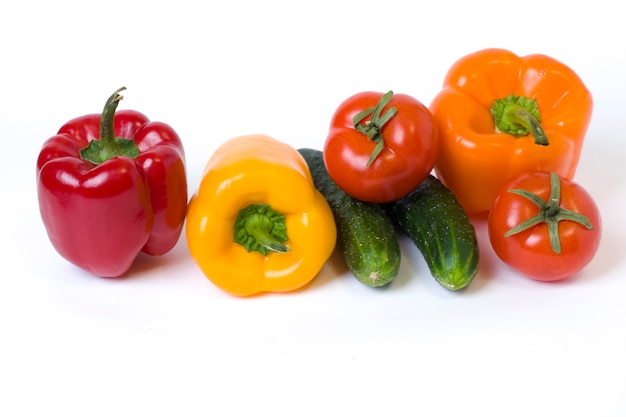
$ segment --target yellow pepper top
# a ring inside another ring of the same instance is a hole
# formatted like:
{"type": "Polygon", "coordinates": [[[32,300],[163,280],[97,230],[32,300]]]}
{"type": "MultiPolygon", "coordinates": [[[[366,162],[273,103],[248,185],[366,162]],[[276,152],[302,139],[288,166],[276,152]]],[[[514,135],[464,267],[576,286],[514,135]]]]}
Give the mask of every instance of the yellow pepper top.
{"type": "Polygon", "coordinates": [[[336,239],[336,226],[328,203],[315,187],[309,170],[302,156],[291,146],[264,135],[251,135],[234,138],[225,142],[213,153],[206,166],[199,188],[190,201],[187,214],[186,233],[190,253],[204,274],[218,287],[234,295],[245,296],[265,292],[283,292],[298,289],[311,281],[319,272],[334,250],[336,239]]]}

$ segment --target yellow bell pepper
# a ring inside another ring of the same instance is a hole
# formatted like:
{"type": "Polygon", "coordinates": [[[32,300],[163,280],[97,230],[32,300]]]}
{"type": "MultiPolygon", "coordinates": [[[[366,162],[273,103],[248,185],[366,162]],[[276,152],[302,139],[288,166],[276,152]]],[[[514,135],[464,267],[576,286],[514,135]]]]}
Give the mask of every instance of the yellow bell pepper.
{"type": "Polygon", "coordinates": [[[230,139],[217,148],[207,163],[198,189],[189,202],[187,215],[186,236],[191,255],[206,277],[220,288],[234,295],[245,296],[266,292],[286,292],[301,288],[315,278],[334,250],[336,239],[336,227],[332,212],[325,198],[315,187],[309,170],[302,156],[291,146],[265,135],[251,135],[230,139]]]}

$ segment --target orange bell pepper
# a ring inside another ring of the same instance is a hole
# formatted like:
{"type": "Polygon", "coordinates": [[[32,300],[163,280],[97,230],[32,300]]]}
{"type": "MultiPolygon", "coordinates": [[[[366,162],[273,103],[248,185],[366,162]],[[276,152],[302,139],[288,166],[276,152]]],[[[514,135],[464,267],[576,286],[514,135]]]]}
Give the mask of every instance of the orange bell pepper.
{"type": "Polygon", "coordinates": [[[512,177],[525,171],[540,170],[554,172],[568,179],[573,178],[578,164],[584,139],[592,114],[592,96],[577,74],[563,63],[544,55],[535,54],[521,57],[502,49],[486,49],[468,55],[458,60],[449,70],[444,80],[443,87],[431,103],[430,108],[439,133],[440,150],[435,169],[436,175],[454,194],[470,215],[488,211],[501,187],[512,177]]]}
{"type": "Polygon", "coordinates": [[[187,242],[192,257],[208,279],[221,289],[238,296],[246,296],[264,292],[284,292],[298,289],[311,281],[319,272],[334,250],[336,239],[336,226],[331,209],[325,198],[315,187],[306,162],[294,148],[265,135],[252,135],[234,138],[222,144],[209,159],[198,190],[192,197],[188,206],[186,229],[187,242]]]}

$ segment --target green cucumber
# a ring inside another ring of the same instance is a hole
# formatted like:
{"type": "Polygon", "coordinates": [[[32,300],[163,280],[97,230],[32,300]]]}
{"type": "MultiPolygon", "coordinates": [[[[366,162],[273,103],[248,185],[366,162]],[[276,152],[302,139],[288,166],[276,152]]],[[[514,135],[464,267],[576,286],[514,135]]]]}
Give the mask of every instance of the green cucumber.
{"type": "Polygon", "coordinates": [[[429,175],[415,190],[403,198],[384,206],[387,213],[397,227],[409,237],[421,252],[433,276],[442,287],[451,290],[459,290],[466,287],[473,279],[477,273],[479,262],[479,250],[475,230],[466,213],[452,192],[433,176],[429,175]]]}
{"type": "Polygon", "coordinates": [[[309,168],[316,188],[324,195],[333,213],[337,229],[337,245],[343,256],[348,268],[359,281],[371,287],[379,287],[389,284],[398,274],[401,257],[400,247],[395,227],[380,205],[364,202],[350,196],[337,186],[330,177],[325,167],[322,151],[311,149],[299,149],[309,168]]]}

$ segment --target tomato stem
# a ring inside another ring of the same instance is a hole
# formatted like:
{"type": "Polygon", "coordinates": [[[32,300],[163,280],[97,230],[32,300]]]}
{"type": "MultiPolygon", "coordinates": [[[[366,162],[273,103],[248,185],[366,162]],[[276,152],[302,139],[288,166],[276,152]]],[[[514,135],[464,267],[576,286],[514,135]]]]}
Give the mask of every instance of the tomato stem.
{"type": "Polygon", "coordinates": [[[390,91],[381,97],[376,106],[365,110],[354,116],[353,121],[355,129],[361,133],[365,134],[367,138],[377,143],[366,165],[370,166],[382,151],[384,148],[384,141],[382,133],[382,129],[386,123],[394,117],[397,112],[397,108],[393,107],[389,109],[383,114],[381,114],[384,107],[388,105],[392,98],[394,92],[390,91]],[[371,114],[372,118],[364,123],[360,123],[371,114]]]}
{"type": "Polygon", "coordinates": [[[560,207],[561,194],[560,187],[560,181],[558,175],[550,172],[551,191],[547,202],[542,200],[539,196],[527,190],[521,189],[513,189],[507,191],[525,197],[539,207],[539,213],[529,218],[507,232],[503,235],[506,237],[519,233],[537,225],[543,223],[547,224],[551,246],[553,251],[559,255],[561,252],[561,247],[559,231],[559,221],[572,221],[581,224],[589,230],[593,230],[593,226],[587,217],[571,210],[560,207]]]}

